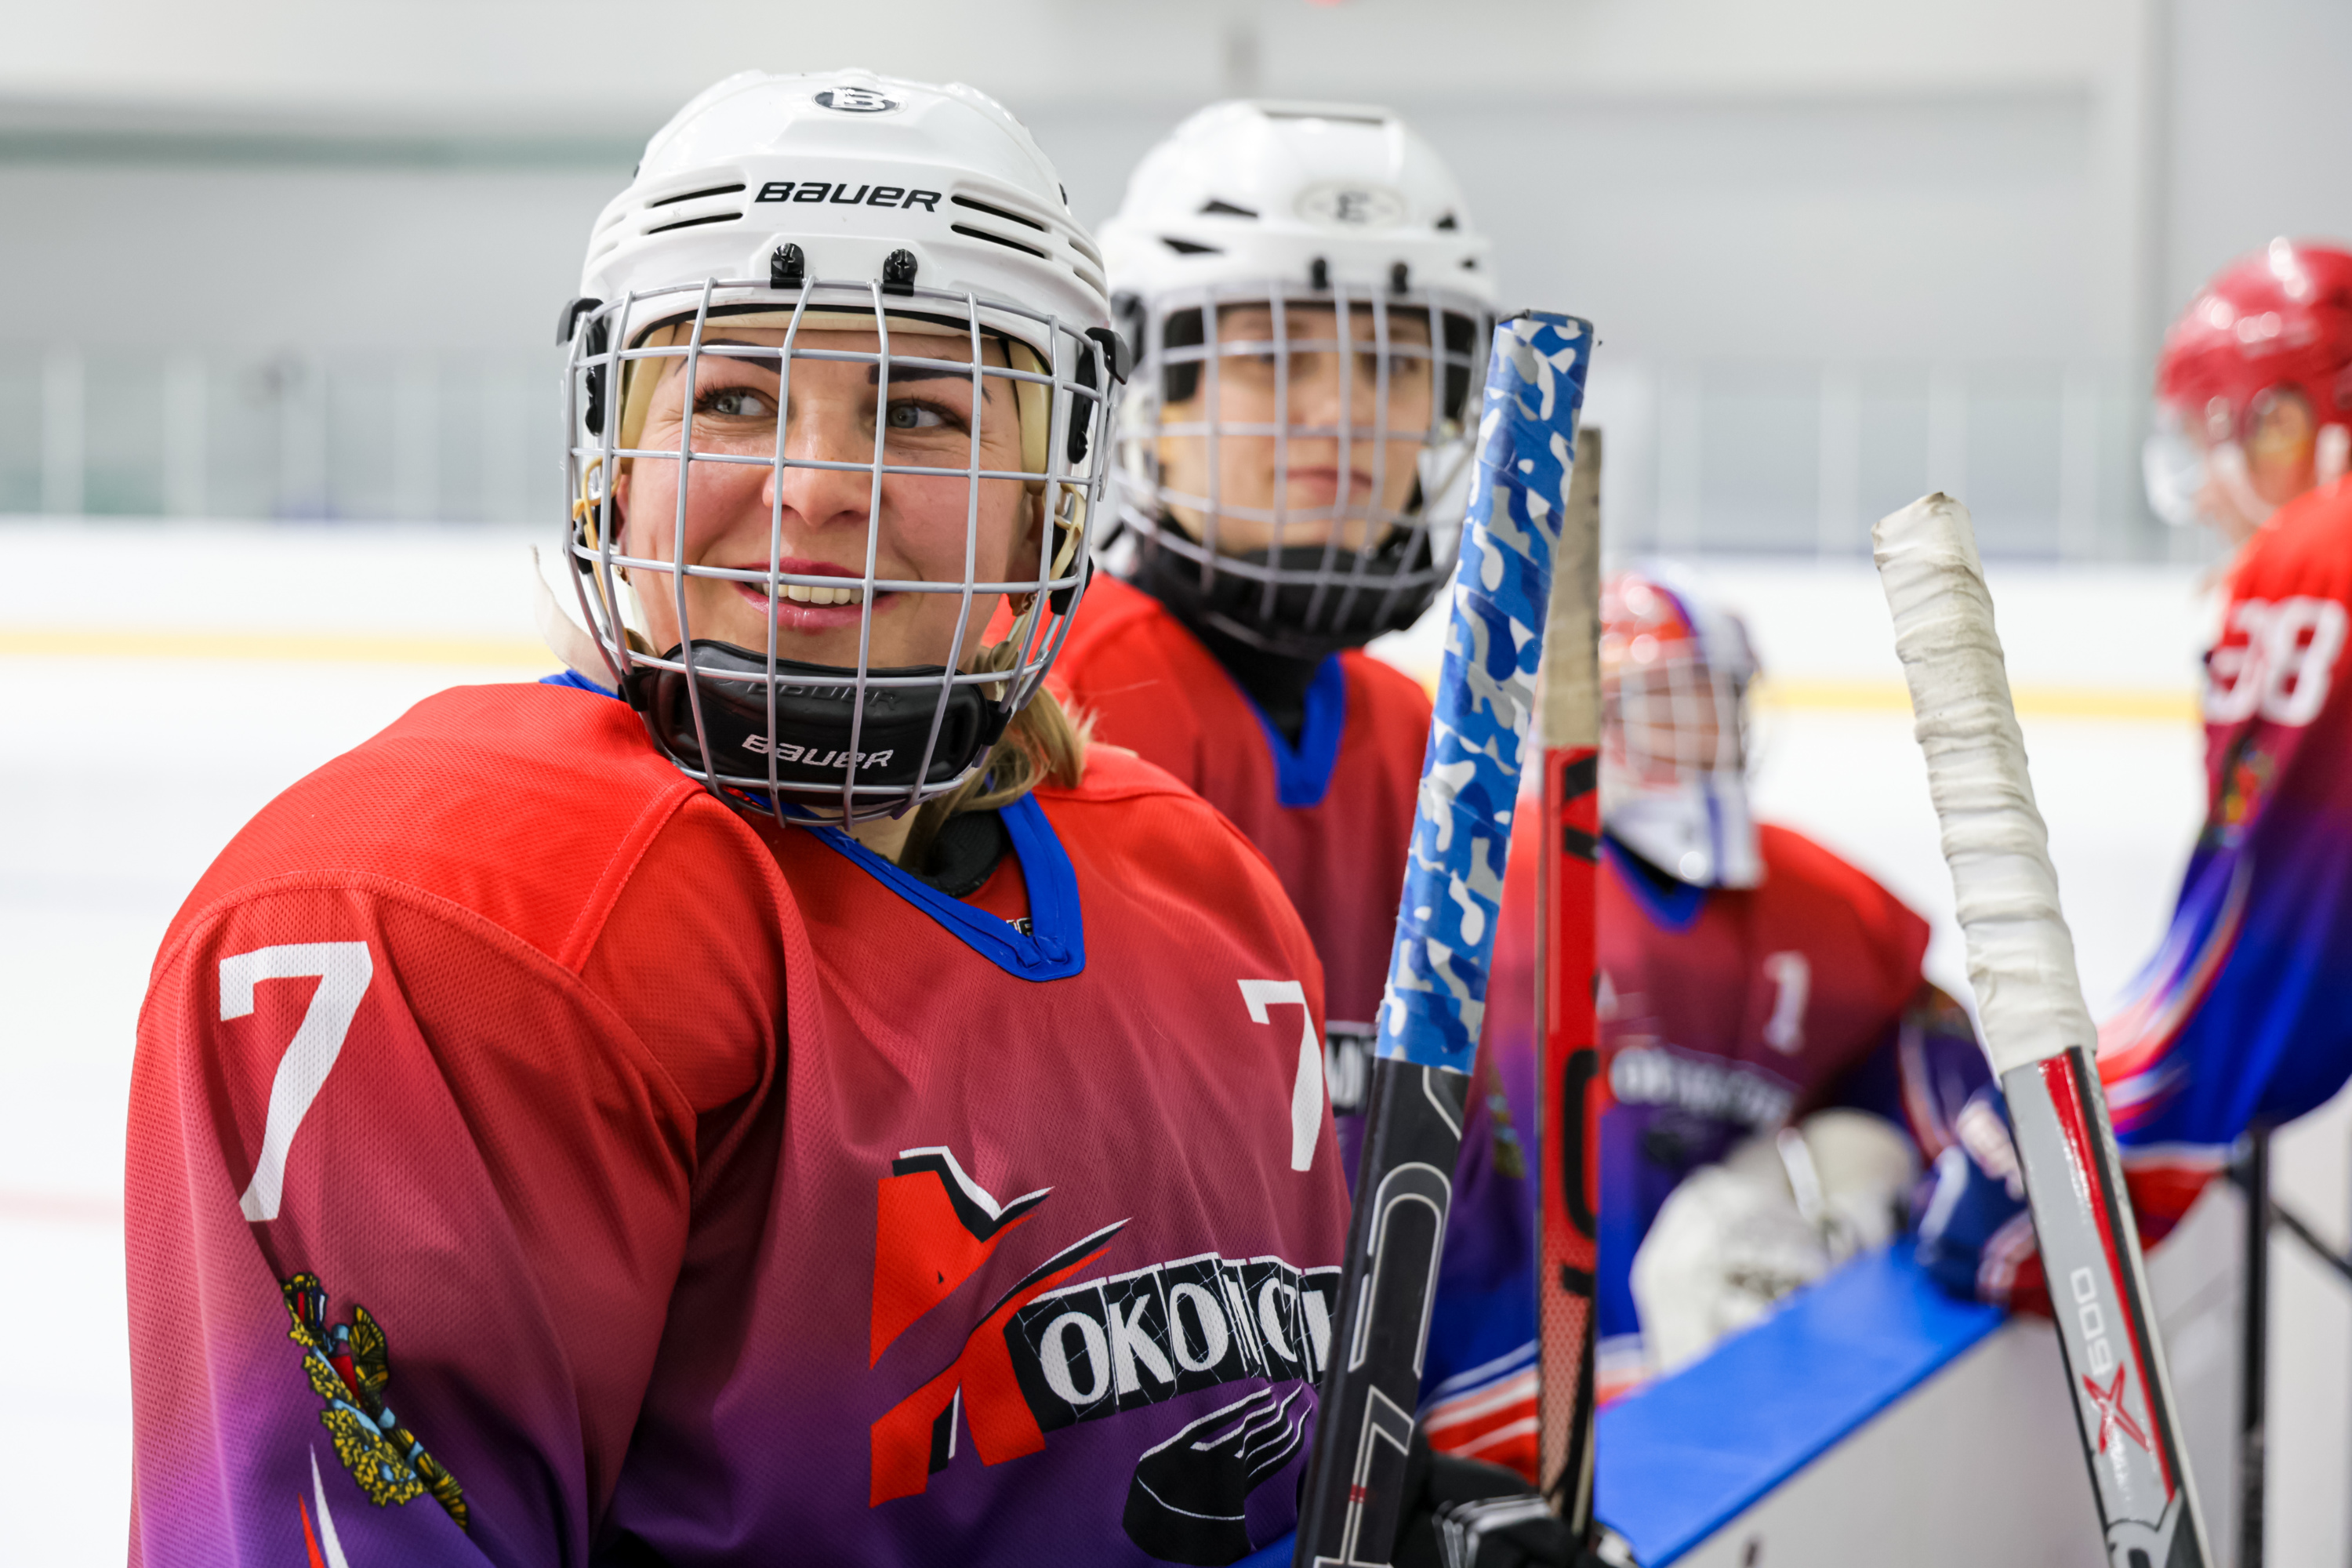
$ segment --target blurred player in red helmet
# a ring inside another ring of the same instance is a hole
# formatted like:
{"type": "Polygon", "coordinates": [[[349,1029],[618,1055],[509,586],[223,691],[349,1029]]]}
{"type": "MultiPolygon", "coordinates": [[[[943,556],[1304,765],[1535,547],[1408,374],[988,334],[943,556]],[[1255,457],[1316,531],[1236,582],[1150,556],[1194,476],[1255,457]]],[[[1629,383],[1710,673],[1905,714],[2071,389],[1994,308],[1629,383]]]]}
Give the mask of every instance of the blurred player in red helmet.
{"type": "Polygon", "coordinates": [[[1099,270],[1048,162],[1013,116],[971,89],[844,72],[730,77],[679,111],[596,225],[563,330],[572,495],[563,555],[586,628],[549,606],[564,676],[446,691],[278,796],[223,852],[177,916],[153,967],[132,1082],[126,1192],[134,1445],[131,1563],[541,1568],[615,1564],[1230,1563],[1292,1529],[1305,1440],[1330,1340],[1349,1207],[1320,1076],[1321,964],[1278,882],[1235,829],[1158,768],[1085,739],[1043,688],[1098,521],[1121,358],[1099,270]]]}
{"type": "MultiPolygon", "coordinates": [[[[1599,1336],[1602,1397],[1683,1364],[1859,1247],[1885,1243],[1903,1227],[1913,1177],[1956,1140],[1955,1115],[1987,1075],[1964,1013],[1921,976],[1927,925],[1864,872],[1794,830],[1754,822],[1748,805],[1749,689],[1758,668],[1742,624],[1673,567],[1654,564],[1612,575],[1601,589],[1603,860],[1598,921],[1601,1080],[1599,1336]]],[[[1518,1105],[1534,1094],[1534,857],[1519,839],[1507,875],[1486,1040],[1518,1105]]]]}
{"type": "MultiPolygon", "coordinates": [[[[2146,461],[2150,503],[2171,521],[2209,523],[2231,547],[2220,634],[2206,656],[2202,693],[2209,806],[2163,942],[2100,1031],[2099,1065],[2144,1238],[2158,1240],[2186,1211],[2251,1123],[2282,1123],[2330,1100],[2352,1073],[2352,706],[2345,692],[2352,605],[2352,487],[2344,480],[2352,443],[2352,252],[2283,237],[2223,268],[2189,304],[2167,336],[2157,372],[2158,425],[2146,461]]],[[[2039,1302],[2042,1289],[2027,1218],[2009,1173],[1954,1167],[1937,1195],[1945,1268],[1986,1297],[2039,1302]]]]}
{"type": "Polygon", "coordinates": [[[2206,521],[2235,547],[2250,540],[2283,506],[2344,476],[2352,455],[2352,255],[2338,248],[2281,239],[2224,268],[2193,300],[2167,334],[2158,367],[2156,429],[2147,446],[2145,466],[2150,504],[2169,522],[2206,521]]]}

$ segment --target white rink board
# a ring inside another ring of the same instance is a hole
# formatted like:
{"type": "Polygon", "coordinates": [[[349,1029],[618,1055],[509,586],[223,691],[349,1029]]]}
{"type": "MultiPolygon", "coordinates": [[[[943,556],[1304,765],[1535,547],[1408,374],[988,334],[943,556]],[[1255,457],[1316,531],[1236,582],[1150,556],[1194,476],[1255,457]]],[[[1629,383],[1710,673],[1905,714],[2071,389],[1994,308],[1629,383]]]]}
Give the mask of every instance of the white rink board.
{"type": "MultiPolygon", "coordinates": [[[[0,663],[16,718],[0,735],[0,1503],[10,1568],[120,1563],[128,1523],[129,1400],[121,1244],[123,1110],[137,1008],[153,952],[178,902],[236,828],[284,785],[451,683],[525,679],[553,667],[532,651],[526,534],[402,525],[287,526],[115,521],[0,524],[0,663]],[[130,630],[152,638],[135,658],[105,654],[106,637],[130,630]],[[72,633],[65,655],[36,653],[35,631],[72,633]]],[[[2200,809],[2197,734],[2189,724],[2027,718],[2025,731],[2095,1010],[2153,945],[2200,809]]],[[[1883,879],[1937,922],[1936,973],[1960,985],[1943,870],[1906,715],[1885,709],[1798,706],[1771,710],[1758,790],[1765,815],[1815,834],[1883,879]]],[[[2344,1562],[2351,1305],[2290,1248],[2276,1250],[2271,1510],[2274,1563],[2344,1562]]],[[[2186,691],[2196,612],[2183,573],[1996,568],[1992,583],[2020,682],[2186,691]]],[[[1783,681],[1896,682],[1885,610],[1867,566],[1725,562],[1714,571],[1752,625],[1768,667],[1783,681]]],[[[2352,1183],[2352,1118],[2342,1100],[2278,1138],[2278,1184],[2326,1234],[2343,1236],[2352,1183]]],[[[2067,1436],[2067,1463],[2040,1472],[2060,1509],[2087,1487],[2067,1436]]],[[[1801,1558],[1780,1552],[1763,1563],[1876,1563],[1876,1556],[1801,1558]]]]}
{"type": "MultiPolygon", "coordinates": [[[[1672,1568],[1817,1568],[1899,1563],[1909,1568],[2106,1568],[2090,1486],[2074,1430],[2055,1333],[2046,1319],[2014,1319],[1673,1563],[1672,1568]]],[[[2231,1562],[2235,1514],[2231,1475],[2238,1299],[2234,1273],[2243,1211],[2232,1191],[2214,1190],[2200,1202],[2151,1268],[2151,1282],[2172,1364],[2184,1443],[2220,1563],[2231,1562]]],[[[2302,1563],[2277,1551],[2275,1526],[2271,1563],[2302,1563]]]]}

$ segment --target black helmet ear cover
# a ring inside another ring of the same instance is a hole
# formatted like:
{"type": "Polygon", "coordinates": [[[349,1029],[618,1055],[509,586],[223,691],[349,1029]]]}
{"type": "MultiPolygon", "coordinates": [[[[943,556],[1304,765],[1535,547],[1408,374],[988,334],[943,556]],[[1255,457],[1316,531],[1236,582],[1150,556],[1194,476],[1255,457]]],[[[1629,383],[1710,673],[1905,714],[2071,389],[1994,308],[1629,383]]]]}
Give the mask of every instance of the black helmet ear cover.
{"type": "MultiPolygon", "coordinates": [[[[766,788],[772,752],[779,784],[838,789],[850,769],[853,718],[857,714],[859,682],[841,668],[779,658],[775,663],[774,730],[770,730],[766,655],[719,641],[697,639],[690,651],[710,753],[707,761],[698,737],[693,697],[685,671],[635,663],[624,682],[625,698],[641,717],[657,750],[687,770],[749,789],[766,788]]],[[[871,668],[869,678],[927,678],[918,686],[865,686],[863,720],[857,725],[855,782],[859,785],[910,789],[941,703],[941,666],[871,668]]],[[[986,695],[985,683],[958,682],[948,689],[929,763],[920,782],[927,787],[950,783],[971,766],[1002,735],[1009,715],[1002,702],[986,695]]],[[[673,664],[688,662],[681,647],[664,656],[673,664]]]]}

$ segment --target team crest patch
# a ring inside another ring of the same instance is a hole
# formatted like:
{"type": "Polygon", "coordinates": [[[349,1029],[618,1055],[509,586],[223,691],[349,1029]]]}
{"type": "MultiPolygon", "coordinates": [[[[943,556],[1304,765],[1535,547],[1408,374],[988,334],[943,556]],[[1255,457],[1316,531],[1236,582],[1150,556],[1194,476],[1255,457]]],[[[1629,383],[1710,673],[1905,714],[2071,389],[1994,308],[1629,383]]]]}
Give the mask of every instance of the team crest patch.
{"type": "Polygon", "coordinates": [[[337,1456],[371,1500],[379,1506],[404,1504],[429,1491],[462,1530],[469,1518],[461,1488],[384,1402],[390,1377],[388,1346],[383,1331],[363,1307],[353,1305],[350,1324],[329,1324],[326,1320],[328,1295],[316,1276],[302,1272],[280,1283],[292,1324],[288,1336],[304,1349],[303,1366],[314,1392],[326,1403],[320,1419],[331,1435],[337,1456]]]}

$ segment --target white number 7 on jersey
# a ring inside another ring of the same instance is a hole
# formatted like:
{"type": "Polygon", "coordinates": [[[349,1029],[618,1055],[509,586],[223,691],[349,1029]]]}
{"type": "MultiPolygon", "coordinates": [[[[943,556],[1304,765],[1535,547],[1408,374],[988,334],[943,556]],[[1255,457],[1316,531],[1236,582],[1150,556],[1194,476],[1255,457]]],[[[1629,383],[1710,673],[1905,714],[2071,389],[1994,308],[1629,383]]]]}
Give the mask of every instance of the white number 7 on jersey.
{"type": "Polygon", "coordinates": [[[1303,987],[1297,981],[1242,980],[1238,984],[1253,1022],[1270,1024],[1269,1005],[1279,1004],[1295,1004],[1302,1008],[1302,1037],[1290,1110],[1292,1137],[1291,1169],[1303,1173],[1311,1167],[1324,1100],[1321,1044],[1318,1039],[1303,987]]]}
{"type": "Polygon", "coordinates": [[[220,963],[220,1018],[226,1022],[253,1014],[256,985],[263,980],[321,977],[301,1023],[278,1062],[271,1088],[261,1151],[252,1177],[238,1204],[248,1221],[272,1221],[279,1212],[286,1161],[294,1136],[335,1062],[373,974],[372,957],[365,941],[272,946],[225,958],[220,963]]]}

